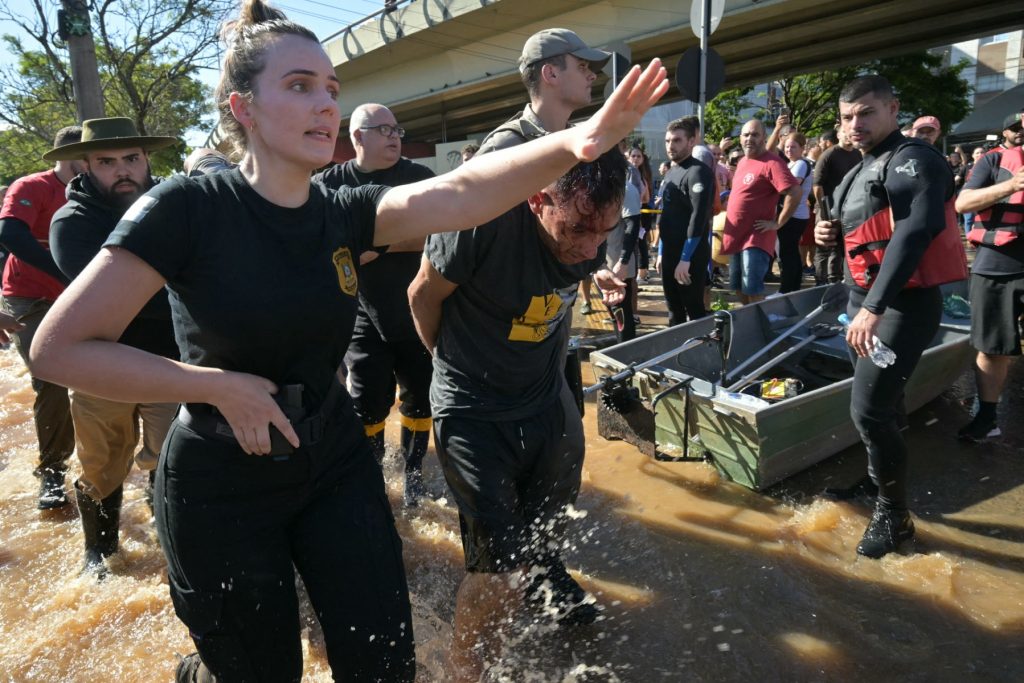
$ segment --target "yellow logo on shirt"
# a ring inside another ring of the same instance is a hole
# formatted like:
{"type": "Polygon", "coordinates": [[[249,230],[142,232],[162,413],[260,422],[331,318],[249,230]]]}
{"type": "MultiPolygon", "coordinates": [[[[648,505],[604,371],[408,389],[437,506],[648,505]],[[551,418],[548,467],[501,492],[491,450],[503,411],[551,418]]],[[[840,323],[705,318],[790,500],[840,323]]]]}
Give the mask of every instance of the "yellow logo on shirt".
{"type": "Polygon", "coordinates": [[[332,261],[336,269],[339,281],[340,289],[349,296],[356,296],[358,285],[358,280],[350,249],[342,247],[333,252],[332,261]]]}
{"type": "Polygon", "coordinates": [[[557,292],[549,295],[532,297],[529,307],[523,315],[514,319],[508,338],[511,341],[538,342],[542,341],[550,335],[552,324],[559,318],[559,314],[563,308],[565,301],[557,292]]]}

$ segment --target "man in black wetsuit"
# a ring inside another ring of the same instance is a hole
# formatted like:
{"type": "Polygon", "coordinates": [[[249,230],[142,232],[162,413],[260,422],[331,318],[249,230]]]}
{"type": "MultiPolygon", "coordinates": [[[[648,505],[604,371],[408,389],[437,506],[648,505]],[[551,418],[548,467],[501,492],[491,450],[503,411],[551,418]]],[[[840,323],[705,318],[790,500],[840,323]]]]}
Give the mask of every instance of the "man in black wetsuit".
{"type": "MultiPolygon", "coordinates": [[[[430,355],[417,336],[408,305],[406,290],[418,271],[423,247],[422,239],[393,245],[383,255],[373,250],[361,255],[358,316],[346,359],[355,408],[373,445],[379,461],[383,459],[385,422],[395,399],[396,381],[400,391],[401,445],[405,463],[404,504],[413,508],[426,493],[422,481],[422,462],[428,446],[431,427],[429,392],[432,370],[430,355]]],[[[413,183],[434,176],[430,169],[401,156],[403,131],[391,110],[381,104],[363,104],[356,108],[350,119],[349,134],[356,152],[356,158],[319,173],[314,179],[333,189],[366,185],[396,186],[413,183]]]]}
{"type": "MultiPolygon", "coordinates": [[[[67,190],[68,201],[53,217],[50,229],[50,243],[55,263],[69,280],[75,280],[99,251],[127,209],[155,183],[150,173],[148,152],[178,143],[176,138],[139,136],[132,120],[116,117],[84,121],[83,141],[61,146],[43,156],[49,160],[82,160],[88,170],[70,181],[67,190]]],[[[118,549],[118,529],[124,482],[134,461],[151,476],[178,404],[165,403],[122,403],[72,390],[71,413],[75,430],[76,452],[83,470],[74,487],[85,539],[85,569],[101,578],[107,573],[103,560],[118,549]],[[142,448],[136,453],[142,423],[142,448]]],[[[176,360],[180,357],[174,335],[167,292],[163,289],[152,298],[128,326],[118,341],[123,344],[176,360]]]]}
{"type": "Polygon", "coordinates": [[[666,152],[673,165],[666,174],[662,184],[662,210],[658,223],[661,244],[658,258],[663,290],[668,305],[670,326],[704,317],[707,313],[704,306],[704,290],[710,257],[710,244],[708,237],[713,208],[715,181],[713,171],[704,164],[692,157],[692,150],[698,139],[697,130],[687,117],[670,122],[667,127],[665,140],[666,152]]]}
{"type": "Polygon", "coordinates": [[[940,152],[927,142],[903,138],[896,123],[899,105],[886,78],[875,75],[856,78],[845,86],[838,99],[843,130],[864,156],[861,165],[851,170],[834,193],[837,221],[817,223],[815,240],[826,247],[836,244],[841,225],[846,255],[846,280],[850,292],[848,342],[856,356],[850,413],[868,453],[868,475],[878,490],[874,514],[857,548],[858,554],[876,559],[896,550],[901,543],[914,537],[914,526],[907,508],[907,448],[899,429],[904,415],[903,390],[921,355],[936,334],[942,313],[942,298],[938,284],[966,278],[966,262],[952,206],[954,187],[952,173],[940,152]],[[869,356],[878,339],[895,352],[895,363],[883,368],[874,364],[869,356]]]}

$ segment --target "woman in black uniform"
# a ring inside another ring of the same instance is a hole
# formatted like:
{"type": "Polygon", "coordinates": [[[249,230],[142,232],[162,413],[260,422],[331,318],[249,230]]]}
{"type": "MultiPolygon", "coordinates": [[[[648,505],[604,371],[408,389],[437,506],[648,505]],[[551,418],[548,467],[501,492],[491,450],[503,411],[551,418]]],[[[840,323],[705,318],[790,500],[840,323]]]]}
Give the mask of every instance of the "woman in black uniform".
{"type": "Polygon", "coordinates": [[[179,665],[179,680],[298,681],[302,670],[299,618],[293,571],[298,568],[323,629],[329,661],[336,681],[412,681],[415,671],[410,610],[401,554],[380,471],[350,400],[336,376],[352,332],[356,303],[359,254],[367,249],[492,219],[556,179],[580,159],[592,159],[626,135],[667,89],[664,71],[656,61],[642,73],[635,68],[601,110],[587,123],[521,146],[488,155],[441,177],[392,189],[374,186],[332,191],[310,183],[310,172],[331,161],[339,128],[338,83],[331,63],[313,34],[257,0],[244,0],[240,18],[230,26],[231,42],[217,96],[222,125],[243,153],[239,168],[195,179],[178,178],[160,185],[130,208],[100,253],[51,310],[33,348],[33,371],[38,376],[111,400],[184,404],[165,442],[156,482],[156,519],[176,613],[188,627],[199,652],[179,665]],[[181,363],[116,344],[123,328],[165,283],[169,290],[181,363]]]}

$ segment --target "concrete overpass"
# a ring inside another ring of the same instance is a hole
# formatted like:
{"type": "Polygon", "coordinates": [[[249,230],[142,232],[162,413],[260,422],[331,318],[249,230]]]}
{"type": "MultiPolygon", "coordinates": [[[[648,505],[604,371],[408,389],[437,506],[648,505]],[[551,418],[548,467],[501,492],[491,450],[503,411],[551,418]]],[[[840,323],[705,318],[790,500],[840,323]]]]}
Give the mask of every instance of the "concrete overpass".
{"type": "MultiPolygon", "coordinates": [[[[685,49],[698,44],[689,26],[690,0],[410,0],[388,13],[380,12],[324,41],[342,84],[342,109],[344,118],[360,103],[374,101],[389,105],[407,131],[406,143],[424,143],[424,147],[485,134],[525,105],[526,96],[515,65],[525,39],[539,29],[557,26],[572,28],[593,46],[626,43],[636,64],[660,56],[674,77],[674,66],[685,49]]],[[[877,0],[726,0],[724,19],[710,42],[726,61],[726,88],[760,83],[783,75],[803,73],[950,43],[1024,25],[1024,3],[1016,0],[877,0]]],[[[595,102],[599,104],[606,79],[602,76],[595,85],[595,102]]],[[[675,86],[665,100],[680,99],[675,86]]]]}

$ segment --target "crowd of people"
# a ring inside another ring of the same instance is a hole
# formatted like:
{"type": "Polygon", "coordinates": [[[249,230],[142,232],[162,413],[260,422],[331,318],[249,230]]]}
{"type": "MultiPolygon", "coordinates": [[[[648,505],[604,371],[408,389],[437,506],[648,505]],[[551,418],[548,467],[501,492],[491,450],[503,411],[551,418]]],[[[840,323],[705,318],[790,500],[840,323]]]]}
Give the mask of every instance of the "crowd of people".
{"type": "Polygon", "coordinates": [[[316,36],[260,0],[244,0],[239,18],[225,27],[228,48],[215,100],[237,164],[215,150],[196,150],[179,175],[159,183],[150,172],[149,153],[178,142],[174,137],[142,136],[128,118],[93,119],[61,130],[45,157],[54,168],[15,181],[0,211],[0,243],[11,253],[4,268],[0,342],[14,341],[33,378],[40,510],[66,506],[68,460],[74,451],[82,466],[73,488],[85,542],[84,571],[102,580],[116,551],[123,484],[134,463],[150,473],[149,501],[167,563],[172,603],[197,647],[178,667],[177,681],[298,681],[302,672],[296,569],[323,629],[328,659],[337,680],[412,681],[416,673],[412,618],[399,538],[384,489],[385,424],[398,392],[405,506],[416,507],[428,495],[421,474],[430,436],[458,512],[467,573],[456,594],[450,680],[475,681],[499,652],[502,632],[524,608],[564,626],[594,623],[601,611],[562,560],[569,509],[579,492],[585,447],[581,416],[563,373],[574,303],[590,314],[595,285],[623,340],[636,334],[637,286],[649,283],[652,256],[673,325],[707,316],[716,255],[729,261],[729,283],[744,304],[762,300],[776,258],[782,295],[800,288],[805,273],[820,283],[847,282],[850,292],[848,340],[855,366],[851,415],[867,450],[869,481],[850,488],[874,486],[875,511],[856,552],[877,559],[914,535],[907,503],[906,447],[900,434],[903,386],[937,328],[942,305],[938,284],[968,277],[954,208],[971,216],[966,236],[977,249],[970,285],[980,408],[961,436],[975,441],[998,435],[995,410],[1011,356],[1019,354],[1024,271],[1024,166],[1019,113],[1007,119],[1003,146],[966,167],[962,151],[946,161],[933,145],[941,129],[935,117],[918,118],[909,140],[898,129],[899,104],[886,79],[867,75],[848,84],[838,98],[839,128],[811,140],[781,116],[770,136],[757,118],[744,123],[738,139],[705,145],[696,116],[672,120],[665,130],[666,161],[655,183],[648,153],[624,140],[669,87],[660,62],[632,70],[593,117],[571,126],[572,113],[590,104],[593,82],[610,56],[566,29],[545,29],[527,39],[518,64],[529,103],[477,145],[462,147],[462,166],[442,176],[402,156],[403,129],[388,106],[366,102],[352,111],[348,132],[356,157],[331,165],[339,132],[339,82],[316,36]],[[896,365],[881,369],[866,359],[878,338],[896,350],[896,365]],[[716,214],[722,218],[718,244],[711,238],[716,214]]]}

